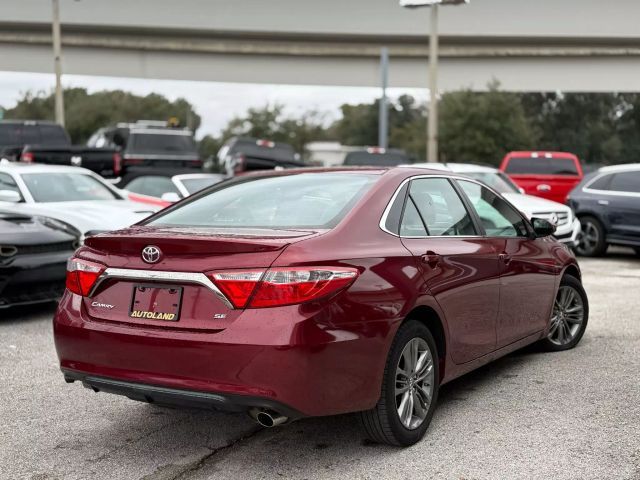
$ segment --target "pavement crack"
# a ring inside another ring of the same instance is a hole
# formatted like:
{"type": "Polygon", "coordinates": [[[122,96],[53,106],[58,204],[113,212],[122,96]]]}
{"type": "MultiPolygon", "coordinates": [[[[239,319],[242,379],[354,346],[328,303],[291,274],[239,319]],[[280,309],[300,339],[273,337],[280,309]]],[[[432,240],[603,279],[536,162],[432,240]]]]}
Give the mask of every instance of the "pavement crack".
{"type": "Polygon", "coordinates": [[[254,437],[265,429],[261,427],[256,427],[228,443],[222,446],[213,448],[207,446],[209,453],[190,463],[183,465],[178,471],[175,464],[166,465],[158,468],[154,473],[142,477],[141,480],[181,480],[187,478],[188,475],[200,469],[210,460],[214,457],[254,437]],[[167,475],[168,468],[174,474],[167,475]]]}

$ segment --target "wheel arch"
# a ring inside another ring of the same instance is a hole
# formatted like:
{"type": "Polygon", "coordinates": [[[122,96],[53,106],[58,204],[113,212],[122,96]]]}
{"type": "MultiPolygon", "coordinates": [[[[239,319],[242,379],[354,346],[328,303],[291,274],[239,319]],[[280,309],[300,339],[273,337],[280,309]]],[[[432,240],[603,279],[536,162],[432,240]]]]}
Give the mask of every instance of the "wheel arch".
{"type": "Polygon", "coordinates": [[[570,275],[576,278],[580,281],[582,281],[581,272],[577,265],[573,264],[569,264],[564,270],[562,276],[566,275],[570,275]]]}
{"type": "Polygon", "coordinates": [[[440,372],[440,382],[444,378],[446,363],[447,349],[447,336],[444,323],[439,313],[433,307],[422,305],[414,308],[405,318],[404,323],[411,321],[418,321],[426,326],[429,330],[434,339],[438,353],[440,372]]]}

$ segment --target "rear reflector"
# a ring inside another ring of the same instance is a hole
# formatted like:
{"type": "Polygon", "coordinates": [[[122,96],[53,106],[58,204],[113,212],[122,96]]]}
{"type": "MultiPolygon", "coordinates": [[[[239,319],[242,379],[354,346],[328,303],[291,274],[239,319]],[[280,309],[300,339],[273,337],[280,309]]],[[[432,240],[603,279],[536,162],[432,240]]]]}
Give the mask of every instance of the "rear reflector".
{"type": "Polygon", "coordinates": [[[337,267],[303,267],[299,268],[283,267],[267,270],[248,270],[211,273],[210,277],[233,304],[237,308],[260,308],[298,304],[318,299],[334,293],[348,286],[354,281],[358,274],[357,269],[337,267]]]}
{"type": "Polygon", "coordinates": [[[99,277],[105,269],[105,266],[76,258],[72,258],[67,261],[66,284],[67,289],[73,293],[84,296],[88,295],[99,277]]]}
{"type": "Polygon", "coordinates": [[[20,160],[23,162],[29,163],[33,163],[34,161],[34,156],[32,152],[25,152],[21,154],[20,160]]]}
{"type": "Polygon", "coordinates": [[[114,176],[118,176],[122,171],[122,158],[120,154],[121,153],[115,152],[113,155],[113,166],[114,176]]]}

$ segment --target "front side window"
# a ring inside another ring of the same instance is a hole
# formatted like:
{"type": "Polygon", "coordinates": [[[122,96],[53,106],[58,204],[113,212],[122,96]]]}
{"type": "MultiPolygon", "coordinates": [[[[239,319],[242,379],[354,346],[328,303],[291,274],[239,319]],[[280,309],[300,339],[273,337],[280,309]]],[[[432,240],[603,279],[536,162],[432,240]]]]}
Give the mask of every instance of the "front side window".
{"type": "Polygon", "coordinates": [[[260,228],[279,229],[302,228],[332,228],[348,213],[355,204],[379,177],[377,175],[342,173],[305,173],[295,175],[247,178],[222,184],[205,195],[160,215],[150,222],[149,225],[206,227],[221,228],[260,228]]]}
{"type": "Polygon", "coordinates": [[[431,236],[468,236],[477,234],[473,222],[462,201],[451,183],[445,178],[423,178],[423,179],[412,180],[401,226],[401,234],[405,236],[419,236],[425,233],[409,233],[421,231],[418,219],[422,222],[422,231],[431,236]]]}
{"type": "Polygon", "coordinates": [[[97,179],[89,175],[65,173],[48,172],[46,173],[34,173],[22,174],[22,178],[33,198],[35,202],[59,202],[76,201],[99,200],[114,200],[120,198],[97,179]]]}
{"type": "Polygon", "coordinates": [[[510,205],[487,188],[474,182],[459,180],[458,182],[471,202],[478,216],[487,236],[492,237],[503,237],[526,236],[528,233],[524,219],[510,205]]]}

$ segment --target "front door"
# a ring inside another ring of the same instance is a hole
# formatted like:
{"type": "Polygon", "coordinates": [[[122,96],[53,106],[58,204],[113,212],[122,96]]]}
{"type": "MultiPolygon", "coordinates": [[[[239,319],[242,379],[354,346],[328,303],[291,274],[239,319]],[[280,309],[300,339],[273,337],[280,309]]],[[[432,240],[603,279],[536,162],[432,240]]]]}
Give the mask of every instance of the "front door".
{"type": "Polygon", "coordinates": [[[467,195],[477,214],[487,239],[498,252],[500,267],[500,308],[497,325],[497,348],[503,347],[534,333],[542,331],[547,325],[551,316],[556,278],[559,266],[549,252],[549,240],[531,238],[524,218],[509,204],[486,187],[474,182],[459,180],[459,184],[467,195]]]}
{"type": "Polygon", "coordinates": [[[423,275],[431,293],[445,313],[448,328],[449,346],[452,359],[459,364],[471,361],[494,350],[496,346],[496,326],[499,304],[499,271],[498,254],[493,245],[479,236],[471,216],[450,180],[446,178],[434,177],[414,179],[411,183],[400,230],[403,243],[418,260],[423,275]]]}
{"type": "Polygon", "coordinates": [[[630,171],[622,173],[616,173],[611,180],[608,195],[602,197],[599,202],[603,202],[606,206],[611,227],[610,234],[612,240],[635,243],[640,241],[640,170],[638,171],[630,171]]]}

